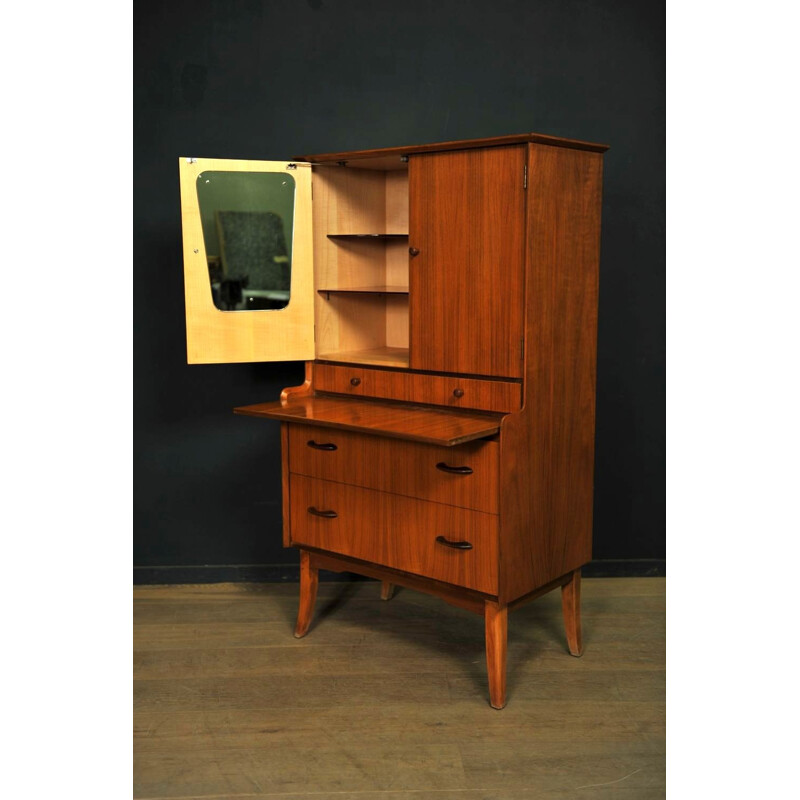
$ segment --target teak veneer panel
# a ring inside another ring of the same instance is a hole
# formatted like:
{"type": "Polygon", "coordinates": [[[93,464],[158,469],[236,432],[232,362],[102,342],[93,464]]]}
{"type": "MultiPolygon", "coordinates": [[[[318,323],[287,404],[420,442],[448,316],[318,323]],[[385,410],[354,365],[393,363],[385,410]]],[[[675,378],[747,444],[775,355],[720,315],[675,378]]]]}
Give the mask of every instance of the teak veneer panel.
{"type": "Polygon", "coordinates": [[[494,441],[475,441],[452,447],[443,447],[311,426],[288,425],[288,456],[289,470],[294,473],[486,512],[498,513],[498,443],[494,441]],[[464,467],[472,470],[471,474],[459,474],[439,468],[438,463],[454,469],[464,467]]]}
{"type": "Polygon", "coordinates": [[[291,543],[326,550],[490,594],[497,593],[497,516],[480,512],[293,474],[290,478],[291,543]],[[473,549],[454,549],[436,541],[439,535],[451,541],[468,541],[473,549]],[[318,516],[310,512],[309,508],[336,514],[333,518],[318,516]]]}
{"type": "Polygon", "coordinates": [[[387,169],[401,162],[400,157],[418,153],[461,150],[479,148],[484,148],[532,142],[601,153],[608,149],[608,145],[535,133],[524,133],[504,136],[396,147],[302,156],[296,156],[296,160],[307,161],[319,164],[331,162],[335,163],[343,161],[360,167],[359,162],[363,160],[375,169],[387,169]]]}
{"type": "Polygon", "coordinates": [[[481,414],[470,412],[420,407],[323,395],[290,397],[285,403],[281,401],[257,404],[235,408],[233,413],[308,425],[315,425],[447,446],[451,446],[494,435],[500,428],[500,415],[481,414]]]}
{"type": "Polygon", "coordinates": [[[349,557],[310,550],[310,562],[312,566],[335,572],[351,572],[379,580],[384,584],[401,586],[435,596],[450,604],[483,615],[485,608],[485,602],[493,596],[483,593],[417,575],[349,557]]]}
{"type": "Polygon", "coordinates": [[[522,378],[525,218],[524,172],[526,153],[524,145],[415,155],[409,158],[410,247],[419,251],[409,264],[410,310],[409,318],[410,364],[411,369],[516,378],[522,378]]]}
{"type": "Polygon", "coordinates": [[[315,369],[315,385],[318,390],[358,397],[388,398],[401,401],[507,413],[520,410],[522,387],[519,382],[497,381],[382,370],[373,370],[356,367],[317,363],[315,369]],[[353,385],[353,379],[359,382],[353,385]]]}
{"type": "Polygon", "coordinates": [[[590,562],[592,530],[597,314],[602,176],[602,154],[533,144],[529,145],[528,227],[526,309],[528,348],[523,412],[504,417],[501,433],[501,598],[510,601],[590,562]]]}

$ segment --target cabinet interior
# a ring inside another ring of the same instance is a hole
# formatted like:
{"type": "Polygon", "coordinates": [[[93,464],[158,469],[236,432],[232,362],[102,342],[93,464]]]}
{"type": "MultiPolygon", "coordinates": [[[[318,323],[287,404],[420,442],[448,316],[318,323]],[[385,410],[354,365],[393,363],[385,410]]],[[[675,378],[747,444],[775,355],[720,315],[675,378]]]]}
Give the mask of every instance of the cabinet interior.
{"type": "Polygon", "coordinates": [[[314,212],[315,337],[317,359],[408,368],[409,363],[408,226],[408,172],[406,163],[382,159],[373,164],[366,162],[352,165],[314,165],[312,177],[314,212]]]}

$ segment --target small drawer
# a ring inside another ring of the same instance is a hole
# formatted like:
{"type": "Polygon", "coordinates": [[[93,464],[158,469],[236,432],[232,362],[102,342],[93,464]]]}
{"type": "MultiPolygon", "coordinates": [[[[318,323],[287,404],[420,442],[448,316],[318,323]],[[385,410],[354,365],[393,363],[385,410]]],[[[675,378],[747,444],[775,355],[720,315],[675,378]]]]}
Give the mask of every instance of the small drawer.
{"type": "Polygon", "coordinates": [[[490,594],[496,595],[498,583],[498,516],[302,476],[290,475],[290,519],[292,544],[313,547],[490,594]]]}
{"type": "Polygon", "coordinates": [[[307,425],[289,425],[289,468],[290,472],[482,511],[498,513],[498,441],[475,441],[451,447],[442,447],[307,425]]]}
{"type": "Polygon", "coordinates": [[[522,386],[519,382],[461,378],[411,373],[405,371],[377,370],[355,366],[338,366],[316,362],[314,366],[314,388],[320,391],[367,397],[386,398],[408,402],[438,405],[450,407],[509,413],[520,410],[522,402],[522,386]]]}

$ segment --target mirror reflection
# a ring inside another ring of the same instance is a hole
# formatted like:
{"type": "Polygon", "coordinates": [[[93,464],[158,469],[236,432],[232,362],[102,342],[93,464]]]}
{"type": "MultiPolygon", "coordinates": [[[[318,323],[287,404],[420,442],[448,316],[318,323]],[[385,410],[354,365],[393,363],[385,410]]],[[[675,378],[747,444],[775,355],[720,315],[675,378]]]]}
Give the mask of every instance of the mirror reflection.
{"type": "Polygon", "coordinates": [[[283,309],[289,304],[290,294],[295,182],[291,175],[280,173],[207,171],[197,177],[197,189],[213,302],[218,309],[225,311],[283,309]]]}

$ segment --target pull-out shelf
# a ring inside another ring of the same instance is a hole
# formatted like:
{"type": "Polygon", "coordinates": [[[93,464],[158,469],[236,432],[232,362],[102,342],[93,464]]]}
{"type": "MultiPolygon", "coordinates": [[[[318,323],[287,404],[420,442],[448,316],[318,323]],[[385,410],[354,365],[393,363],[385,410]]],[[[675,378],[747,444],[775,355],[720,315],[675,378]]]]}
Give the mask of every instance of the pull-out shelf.
{"type": "Polygon", "coordinates": [[[498,434],[503,415],[424,407],[401,403],[393,403],[362,399],[336,397],[317,394],[280,401],[263,403],[235,408],[237,414],[274,419],[286,422],[314,425],[446,446],[452,446],[498,434]]]}

